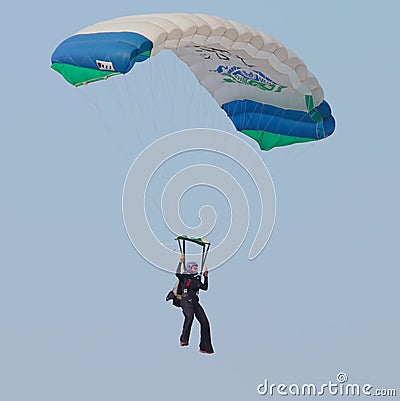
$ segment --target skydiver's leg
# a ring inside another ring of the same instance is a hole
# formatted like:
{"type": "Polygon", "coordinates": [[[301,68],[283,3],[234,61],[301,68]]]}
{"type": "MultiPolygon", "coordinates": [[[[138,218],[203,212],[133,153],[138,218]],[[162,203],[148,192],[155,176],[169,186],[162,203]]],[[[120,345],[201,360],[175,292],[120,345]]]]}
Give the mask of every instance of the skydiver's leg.
{"type": "Polygon", "coordinates": [[[194,309],[195,315],[197,319],[200,323],[201,328],[200,333],[200,345],[199,343],[200,350],[209,353],[214,353],[214,351],[211,342],[211,334],[210,325],[207,317],[204,310],[201,305],[197,302],[194,309]]]}
{"type": "Polygon", "coordinates": [[[184,344],[188,344],[192,325],[194,317],[194,309],[193,304],[189,302],[185,299],[182,299],[181,302],[182,311],[185,317],[181,336],[180,337],[180,342],[184,344]]]}

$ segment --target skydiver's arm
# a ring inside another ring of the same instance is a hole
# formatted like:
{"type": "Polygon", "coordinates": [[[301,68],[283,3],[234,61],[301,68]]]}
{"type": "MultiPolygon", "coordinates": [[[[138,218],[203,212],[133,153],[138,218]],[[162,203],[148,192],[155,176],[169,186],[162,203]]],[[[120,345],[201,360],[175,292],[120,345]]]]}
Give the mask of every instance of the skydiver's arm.
{"type": "Polygon", "coordinates": [[[181,260],[178,264],[176,271],[176,273],[181,273],[181,267],[182,263],[181,260]]]}
{"type": "Polygon", "coordinates": [[[181,272],[181,267],[182,263],[184,260],[184,258],[182,254],[180,254],[180,258],[176,271],[176,275],[180,280],[181,272]]]}
{"type": "Polygon", "coordinates": [[[208,276],[204,276],[204,283],[200,281],[200,289],[204,291],[207,291],[208,289],[208,276]]]}

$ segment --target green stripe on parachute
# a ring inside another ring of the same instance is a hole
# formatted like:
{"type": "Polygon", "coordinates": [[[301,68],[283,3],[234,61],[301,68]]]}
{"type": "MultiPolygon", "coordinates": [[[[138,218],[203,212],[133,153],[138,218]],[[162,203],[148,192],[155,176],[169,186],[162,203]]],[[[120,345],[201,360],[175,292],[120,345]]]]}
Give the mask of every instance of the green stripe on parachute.
{"type": "Polygon", "coordinates": [[[85,84],[109,78],[109,77],[121,74],[119,72],[111,71],[97,70],[89,68],[76,66],[68,64],[60,63],[53,63],[51,68],[59,73],[71,84],[77,87],[85,84]]]}
{"type": "Polygon", "coordinates": [[[258,130],[240,130],[245,134],[258,142],[259,145],[262,150],[269,150],[275,147],[284,146],[290,145],[290,144],[306,142],[314,141],[317,139],[309,138],[302,138],[293,136],[277,134],[271,133],[266,131],[258,130]]]}

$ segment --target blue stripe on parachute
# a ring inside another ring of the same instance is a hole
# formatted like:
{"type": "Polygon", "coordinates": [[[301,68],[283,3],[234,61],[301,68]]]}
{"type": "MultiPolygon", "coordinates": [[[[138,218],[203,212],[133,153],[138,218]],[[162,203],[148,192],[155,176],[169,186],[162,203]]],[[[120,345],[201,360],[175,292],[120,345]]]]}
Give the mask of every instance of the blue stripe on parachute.
{"type": "Polygon", "coordinates": [[[96,60],[111,62],[115,70],[122,73],[127,73],[133,66],[137,62],[145,61],[149,57],[142,54],[151,51],[153,44],[149,39],[137,33],[129,32],[106,32],[104,33],[82,34],[75,35],[65,40],[57,47],[52,56],[52,63],[64,63],[87,68],[98,69],[96,60]]]}
{"type": "Polygon", "coordinates": [[[239,131],[244,130],[257,130],[303,138],[318,139],[324,138],[332,134],[335,128],[335,121],[331,114],[331,110],[328,103],[324,100],[320,105],[315,108],[323,119],[319,123],[312,120],[308,112],[286,109],[245,99],[230,102],[223,104],[222,108],[227,114],[239,131]]]}

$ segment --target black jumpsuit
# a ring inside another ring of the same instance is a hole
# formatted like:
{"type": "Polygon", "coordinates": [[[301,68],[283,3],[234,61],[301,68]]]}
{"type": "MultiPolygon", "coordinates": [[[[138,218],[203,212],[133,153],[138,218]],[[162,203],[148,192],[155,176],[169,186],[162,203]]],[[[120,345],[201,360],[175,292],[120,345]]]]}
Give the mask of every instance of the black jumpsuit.
{"type": "Polygon", "coordinates": [[[178,292],[182,295],[181,303],[182,310],[185,317],[182,333],[180,339],[181,343],[188,344],[192,325],[195,316],[200,324],[200,350],[209,353],[213,353],[214,351],[211,342],[211,338],[210,325],[204,310],[199,302],[198,293],[199,289],[206,291],[208,288],[208,277],[204,277],[204,283],[202,283],[200,274],[177,273],[181,270],[179,265],[176,275],[179,280],[178,292]]]}

